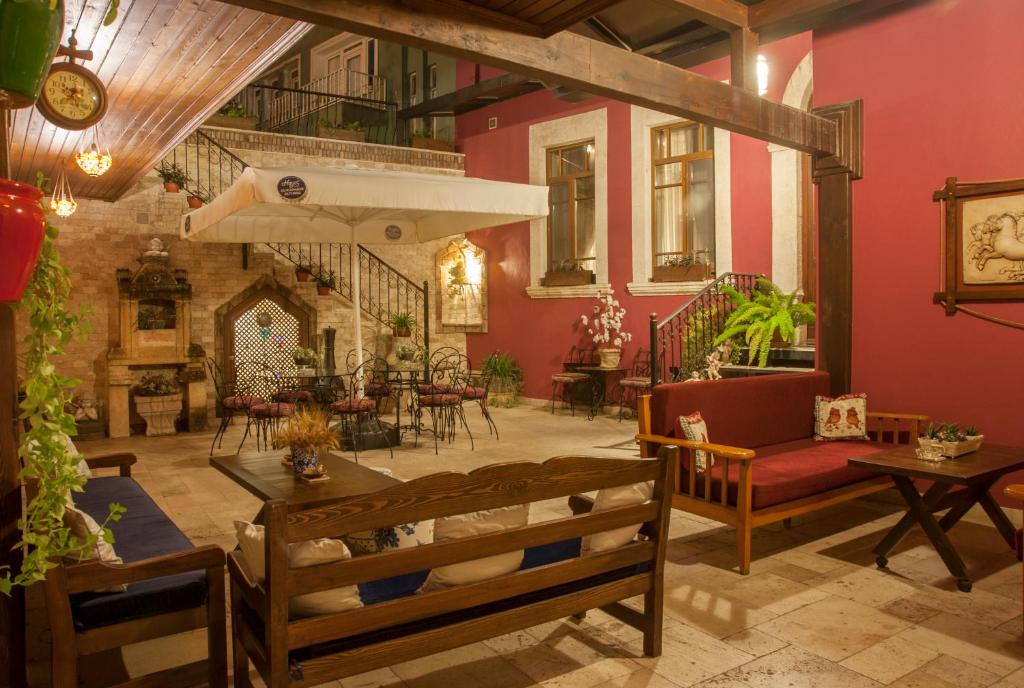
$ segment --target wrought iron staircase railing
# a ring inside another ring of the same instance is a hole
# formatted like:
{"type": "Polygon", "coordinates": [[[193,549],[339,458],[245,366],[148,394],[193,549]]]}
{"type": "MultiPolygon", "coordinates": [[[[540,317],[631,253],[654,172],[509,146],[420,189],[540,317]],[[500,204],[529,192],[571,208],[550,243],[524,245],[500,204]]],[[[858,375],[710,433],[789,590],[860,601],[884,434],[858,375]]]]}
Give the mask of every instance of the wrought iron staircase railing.
{"type": "Polygon", "coordinates": [[[753,295],[757,280],[761,275],[750,273],[730,273],[722,275],[709,284],[684,305],[660,322],[655,313],[650,316],[651,379],[652,386],[668,381],[678,381],[688,379],[693,372],[704,368],[707,356],[715,350],[714,340],[724,329],[724,323],[734,308],[731,300],[722,290],[722,286],[729,286],[747,296],[753,295]]]}
{"type": "MultiPolygon", "coordinates": [[[[421,287],[364,246],[359,245],[360,309],[379,323],[388,324],[395,315],[407,312],[415,317],[417,326],[413,330],[413,339],[420,347],[429,348],[429,284],[425,280],[421,287]]],[[[245,161],[222,146],[211,136],[196,129],[164,161],[179,165],[188,177],[183,190],[208,202],[237,180],[248,165],[245,161]]],[[[267,243],[266,247],[296,267],[306,267],[314,278],[331,285],[331,289],[353,303],[350,244],[332,243],[267,243]]]]}

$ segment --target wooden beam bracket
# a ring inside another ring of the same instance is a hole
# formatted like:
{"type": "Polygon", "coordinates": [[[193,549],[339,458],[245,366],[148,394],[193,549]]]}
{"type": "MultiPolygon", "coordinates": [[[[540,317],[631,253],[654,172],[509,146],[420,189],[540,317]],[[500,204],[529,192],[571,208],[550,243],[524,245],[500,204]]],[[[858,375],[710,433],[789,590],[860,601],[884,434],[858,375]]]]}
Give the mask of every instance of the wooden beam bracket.
{"type": "Polygon", "coordinates": [[[837,143],[837,152],[833,155],[815,155],[813,174],[816,180],[825,175],[849,172],[854,180],[863,177],[863,101],[859,99],[842,103],[813,108],[812,113],[836,123],[838,136],[837,143]]]}

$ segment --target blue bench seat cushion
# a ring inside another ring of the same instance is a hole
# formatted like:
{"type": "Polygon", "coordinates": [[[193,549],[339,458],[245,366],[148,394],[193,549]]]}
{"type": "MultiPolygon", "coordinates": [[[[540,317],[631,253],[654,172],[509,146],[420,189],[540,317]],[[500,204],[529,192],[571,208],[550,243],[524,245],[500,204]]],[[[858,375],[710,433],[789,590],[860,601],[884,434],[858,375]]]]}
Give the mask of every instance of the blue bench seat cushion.
{"type": "MultiPolygon", "coordinates": [[[[108,514],[110,502],[121,503],[127,510],[120,521],[108,524],[114,536],[114,549],[126,564],[153,557],[192,550],[194,545],[131,477],[100,477],[88,480],[84,492],[73,494],[76,506],[90,515],[99,523],[103,523],[108,514]]],[[[195,571],[129,584],[126,592],[108,593],[79,593],[71,596],[71,607],[76,629],[83,630],[205,605],[207,588],[205,571],[195,571]]]]}

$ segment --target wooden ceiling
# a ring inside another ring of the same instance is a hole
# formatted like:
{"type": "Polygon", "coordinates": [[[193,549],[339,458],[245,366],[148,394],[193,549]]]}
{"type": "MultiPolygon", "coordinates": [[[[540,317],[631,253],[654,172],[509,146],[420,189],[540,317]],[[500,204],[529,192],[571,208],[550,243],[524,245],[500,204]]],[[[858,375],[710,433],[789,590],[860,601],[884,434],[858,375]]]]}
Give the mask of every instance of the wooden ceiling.
{"type": "Polygon", "coordinates": [[[105,0],[68,2],[65,35],[77,25],[78,48],[92,50],[95,58],[84,65],[96,72],[108,89],[109,108],[101,124],[102,139],[115,159],[111,170],[100,178],[90,178],[75,167],[73,156],[87,132],[65,131],[46,121],[34,107],[15,111],[11,165],[14,178],[34,183],[37,170],[53,178],[63,161],[75,197],[116,200],[157,164],[175,144],[274,61],[310,28],[308,24],[210,0],[122,0],[117,20],[110,26],[100,26],[108,4],[105,0]]]}
{"type": "Polygon", "coordinates": [[[429,9],[447,10],[469,15],[497,26],[529,35],[545,37],[566,29],[621,0],[410,0],[408,4],[429,9]]]}

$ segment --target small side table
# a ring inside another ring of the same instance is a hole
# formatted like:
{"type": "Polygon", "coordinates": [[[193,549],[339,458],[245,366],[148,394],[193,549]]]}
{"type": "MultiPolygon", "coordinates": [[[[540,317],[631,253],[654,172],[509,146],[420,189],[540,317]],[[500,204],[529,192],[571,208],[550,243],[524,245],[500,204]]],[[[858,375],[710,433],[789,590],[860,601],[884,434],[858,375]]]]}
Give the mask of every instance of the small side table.
{"type": "Polygon", "coordinates": [[[574,369],[579,372],[584,372],[590,377],[591,393],[591,405],[586,419],[591,421],[606,402],[607,396],[607,388],[609,381],[625,375],[629,369],[623,367],[611,368],[606,368],[598,366],[581,366],[574,369]]]}
{"type": "Polygon", "coordinates": [[[980,504],[1010,548],[1016,552],[1016,529],[992,496],[991,489],[1000,477],[1024,468],[1024,448],[995,445],[985,445],[975,452],[936,463],[917,458],[914,446],[906,446],[848,460],[850,465],[890,476],[909,507],[908,511],[873,551],[879,568],[885,568],[889,562],[886,556],[917,522],[921,526],[963,592],[971,592],[972,584],[964,563],[946,534],[975,504],[980,504]],[[933,482],[924,494],[919,493],[914,483],[915,478],[933,482]],[[935,519],[934,512],[949,509],[940,519],[935,519]],[[951,492],[955,486],[961,489],[951,492]]]}

